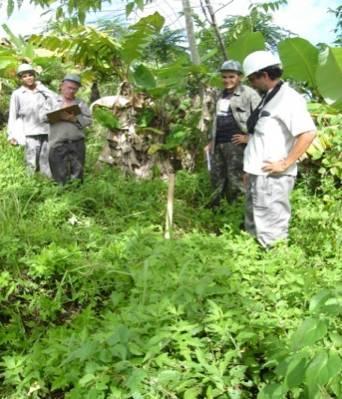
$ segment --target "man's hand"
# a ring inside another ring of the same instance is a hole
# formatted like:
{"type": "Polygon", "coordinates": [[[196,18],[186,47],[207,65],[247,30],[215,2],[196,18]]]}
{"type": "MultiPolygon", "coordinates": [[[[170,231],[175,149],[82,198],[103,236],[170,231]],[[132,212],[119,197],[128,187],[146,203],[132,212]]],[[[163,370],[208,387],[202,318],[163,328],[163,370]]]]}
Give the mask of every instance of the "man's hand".
{"type": "Polygon", "coordinates": [[[204,148],[204,152],[207,153],[209,152],[210,154],[212,147],[212,142],[209,142],[204,148]]]}
{"type": "Polygon", "coordinates": [[[247,144],[249,140],[249,136],[247,134],[239,133],[234,135],[233,135],[232,139],[232,143],[237,145],[242,144],[247,144]]]}
{"type": "Polygon", "coordinates": [[[73,113],[69,113],[65,111],[63,111],[61,115],[61,119],[65,121],[72,122],[76,122],[76,117],[73,113]]]}
{"type": "Polygon", "coordinates": [[[273,162],[268,161],[264,161],[264,165],[262,168],[263,171],[272,174],[276,174],[281,173],[285,171],[299,159],[311,144],[315,136],[315,131],[307,131],[309,132],[304,132],[298,135],[292,148],[285,159],[273,162]]]}
{"type": "Polygon", "coordinates": [[[264,161],[264,165],[262,168],[263,171],[272,174],[276,174],[284,172],[288,167],[288,166],[287,162],[283,159],[283,160],[272,162],[268,161],[264,161]]]}
{"type": "Polygon", "coordinates": [[[14,145],[18,145],[18,143],[16,139],[15,138],[11,138],[9,141],[10,144],[16,146],[14,145]]]}

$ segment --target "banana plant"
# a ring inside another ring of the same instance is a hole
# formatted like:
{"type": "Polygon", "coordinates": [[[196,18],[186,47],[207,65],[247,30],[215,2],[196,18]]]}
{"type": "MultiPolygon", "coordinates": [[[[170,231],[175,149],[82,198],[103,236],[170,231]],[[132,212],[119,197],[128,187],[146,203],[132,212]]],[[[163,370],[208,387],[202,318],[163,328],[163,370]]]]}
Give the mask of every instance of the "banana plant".
{"type": "Polygon", "coordinates": [[[136,24],[129,27],[127,33],[119,38],[114,38],[110,34],[98,30],[92,27],[79,25],[70,27],[70,25],[62,27],[58,32],[42,36],[38,35],[32,36],[31,40],[36,46],[40,46],[53,51],[59,55],[66,62],[72,62],[80,68],[84,68],[86,71],[84,77],[92,78],[96,75],[101,78],[112,78],[114,74],[122,81],[136,81],[140,84],[150,86],[154,86],[152,72],[151,74],[147,66],[138,61],[142,56],[146,47],[150,42],[154,34],[160,31],[164,23],[164,19],[159,13],[155,13],[139,20],[136,24]]]}
{"type": "MultiPolygon", "coordinates": [[[[278,44],[278,50],[284,71],[284,77],[306,84],[313,93],[321,97],[329,105],[337,109],[342,109],[342,48],[325,46],[321,50],[305,39],[297,37],[283,40],[278,44]]],[[[231,57],[241,61],[251,52],[265,48],[265,40],[260,32],[251,32],[241,35],[237,39],[228,49],[231,57]]]]}
{"type": "Polygon", "coordinates": [[[3,23],[2,27],[6,33],[9,39],[8,44],[0,45],[0,76],[7,78],[14,78],[16,69],[19,64],[23,62],[32,63],[36,66],[44,67],[51,62],[55,55],[53,52],[46,49],[36,47],[31,43],[27,41],[21,36],[14,35],[7,25],[3,23]]]}
{"type": "Polygon", "coordinates": [[[284,68],[285,76],[298,81],[306,82],[311,89],[318,92],[324,99],[326,103],[338,109],[342,109],[342,48],[334,48],[326,46],[321,51],[307,40],[300,38],[287,39],[279,43],[278,48],[280,57],[284,68]]]}

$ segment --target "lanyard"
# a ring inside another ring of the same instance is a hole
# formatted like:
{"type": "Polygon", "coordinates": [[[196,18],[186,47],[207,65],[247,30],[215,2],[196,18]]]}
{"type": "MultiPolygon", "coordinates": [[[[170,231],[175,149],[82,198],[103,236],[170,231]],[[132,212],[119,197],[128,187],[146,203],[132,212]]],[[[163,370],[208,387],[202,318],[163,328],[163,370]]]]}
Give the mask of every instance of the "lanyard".
{"type": "Polygon", "coordinates": [[[260,116],[260,113],[264,106],[277,94],[281,87],[283,83],[283,81],[279,81],[276,85],[272,90],[264,95],[261,100],[259,104],[256,108],[251,114],[247,121],[247,129],[249,134],[254,134],[255,127],[257,123],[260,116]]]}

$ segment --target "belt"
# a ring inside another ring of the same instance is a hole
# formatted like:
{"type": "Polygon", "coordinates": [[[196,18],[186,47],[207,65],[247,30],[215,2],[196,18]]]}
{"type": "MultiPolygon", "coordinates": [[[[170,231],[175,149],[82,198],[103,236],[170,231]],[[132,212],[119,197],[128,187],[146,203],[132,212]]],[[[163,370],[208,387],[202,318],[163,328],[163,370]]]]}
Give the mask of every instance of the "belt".
{"type": "Polygon", "coordinates": [[[71,140],[66,140],[58,141],[58,143],[65,144],[75,143],[81,141],[85,140],[83,139],[85,138],[79,138],[81,139],[71,140]]]}

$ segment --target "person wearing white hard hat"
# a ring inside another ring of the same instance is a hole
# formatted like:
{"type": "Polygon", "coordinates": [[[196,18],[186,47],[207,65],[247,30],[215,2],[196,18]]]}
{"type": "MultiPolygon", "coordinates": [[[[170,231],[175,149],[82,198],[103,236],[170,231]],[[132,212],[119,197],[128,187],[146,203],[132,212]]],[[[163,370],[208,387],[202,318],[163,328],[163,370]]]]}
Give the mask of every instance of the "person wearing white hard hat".
{"type": "Polygon", "coordinates": [[[51,100],[42,106],[41,115],[42,120],[48,120],[49,113],[55,111],[59,111],[57,120],[50,121],[49,148],[49,160],[53,179],[58,183],[62,185],[66,184],[68,181],[76,179],[81,181],[83,178],[85,158],[85,135],[84,128],[91,124],[91,113],[87,105],[81,100],[75,97],[81,85],[81,79],[79,75],[75,74],[67,74],[63,79],[60,88],[60,95],[54,96],[51,100]]]}
{"type": "Polygon", "coordinates": [[[225,197],[229,203],[233,203],[239,196],[244,193],[243,180],[243,153],[248,137],[246,123],[248,118],[260,101],[260,97],[256,91],[247,86],[241,84],[242,70],[241,64],[234,60],[224,61],[220,69],[222,81],[224,89],[215,93],[214,103],[216,104],[215,115],[212,116],[213,124],[211,131],[209,144],[204,148],[210,161],[210,171],[213,193],[210,205],[212,208],[218,206],[222,197],[225,197]]]}
{"type": "Polygon", "coordinates": [[[288,236],[288,227],[291,214],[291,210],[289,197],[294,185],[297,172],[297,161],[310,145],[315,136],[316,127],[307,109],[306,103],[303,97],[286,83],[281,80],[282,70],[281,62],[277,56],[268,51],[256,51],[247,56],[243,63],[243,70],[251,85],[263,94],[262,100],[247,122],[248,132],[250,136],[244,155],[244,170],[248,175],[246,202],[245,227],[248,232],[255,236],[262,246],[269,247],[280,240],[286,240],[288,236]]]}
{"type": "Polygon", "coordinates": [[[39,111],[39,103],[45,100],[52,95],[52,92],[36,79],[36,72],[31,64],[21,64],[17,70],[17,75],[21,82],[21,86],[11,94],[8,124],[8,138],[10,143],[14,145],[25,145],[25,158],[27,166],[31,172],[35,172],[39,171],[48,177],[51,177],[48,159],[48,135],[49,127],[47,123],[42,123],[39,119],[38,115],[39,111]]]}

